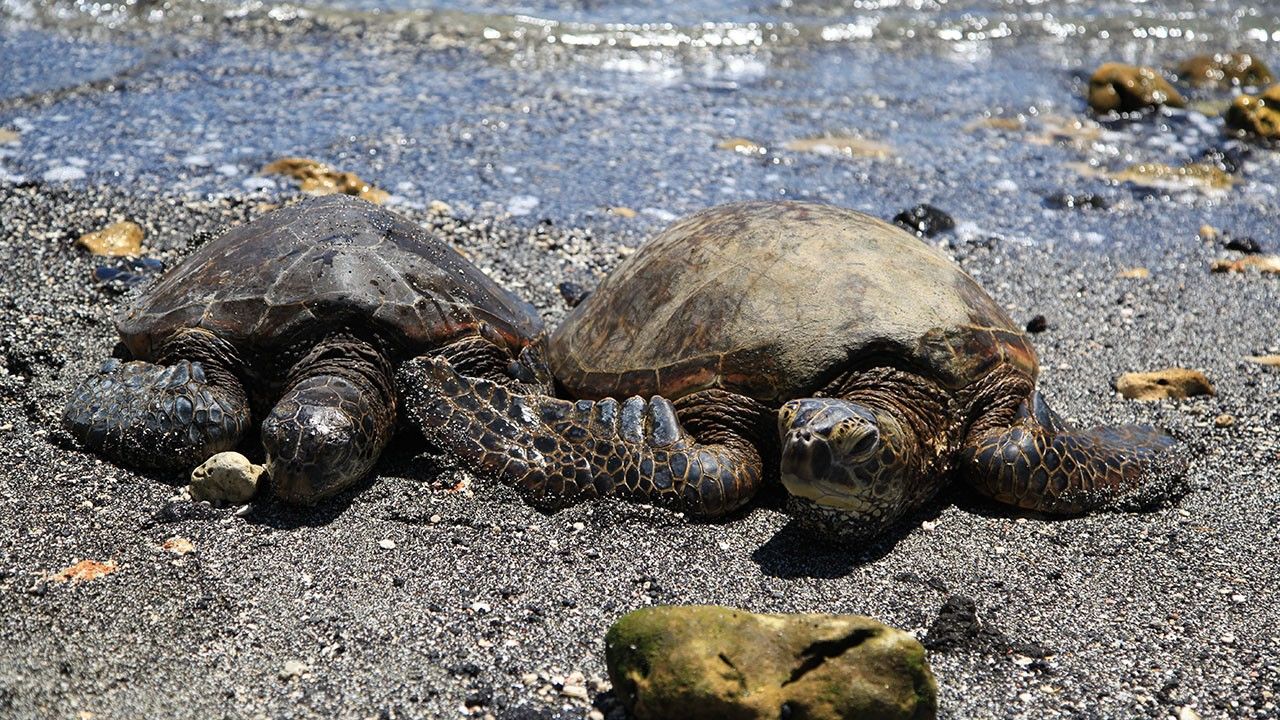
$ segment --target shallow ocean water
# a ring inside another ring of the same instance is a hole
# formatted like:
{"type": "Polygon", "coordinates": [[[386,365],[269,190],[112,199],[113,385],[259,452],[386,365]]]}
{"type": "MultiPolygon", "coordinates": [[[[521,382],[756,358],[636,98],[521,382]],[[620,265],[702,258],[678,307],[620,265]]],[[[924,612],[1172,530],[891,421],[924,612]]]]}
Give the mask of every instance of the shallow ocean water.
{"type": "MultiPolygon", "coordinates": [[[[1254,51],[1266,60],[1280,38],[1280,9],[1219,2],[993,2],[687,3],[356,2],[287,4],[201,2],[105,3],[5,0],[0,6],[0,65],[16,68],[0,78],[0,126],[21,132],[18,141],[0,146],[0,177],[114,183],[146,193],[292,194],[291,180],[261,176],[262,166],[286,154],[311,157],[354,172],[412,206],[438,199],[480,212],[572,223],[610,222],[609,206],[637,209],[641,229],[715,202],[762,197],[818,198],[884,215],[923,200],[955,212],[963,231],[1103,243],[1115,236],[1115,218],[1045,211],[1043,198],[1056,192],[1095,193],[1142,211],[1123,216],[1158,225],[1180,209],[1196,208],[1193,221],[1257,228],[1276,192],[1277,161],[1221,133],[1221,119],[1196,111],[1168,111],[1136,122],[1095,125],[1084,110],[1083,82],[1098,63],[1116,59],[1170,68],[1193,53],[1225,49],[1254,51]],[[1111,172],[1142,161],[1184,164],[1213,149],[1248,157],[1229,193],[1134,186],[1081,168],[1089,164],[1111,172]],[[888,149],[871,157],[822,147],[806,152],[793,144],[827,135],[888,149]],[[735,137],[758,144],[750,153],[720,148],[735,137]],[[983,125],[990,116],[1025,125],[1022,130],[983,125]],[[1076,133],[1059,131],[1075,122],[1087,125],[1076,133]]],[[[1173,227],[1131,230],[1124,235],[1164,235],[1173,227]]],[[[1225,103],[1232,91],[1191,96],[1225,103]]]]}

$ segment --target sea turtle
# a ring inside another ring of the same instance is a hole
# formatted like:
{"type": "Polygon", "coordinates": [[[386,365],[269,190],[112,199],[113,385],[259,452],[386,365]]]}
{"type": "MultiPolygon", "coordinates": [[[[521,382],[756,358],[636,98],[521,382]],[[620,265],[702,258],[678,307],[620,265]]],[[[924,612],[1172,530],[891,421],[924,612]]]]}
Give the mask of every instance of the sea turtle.
{"type": "Polygon", "coordinates": [[[433,359],[405,365],[420,381],[411,414],[429,433],[479,471],[499,474],[544,503],[613,494],[664,504],[701,516],[719,516],[743,505],[759,488],[766,465],[778,467],[794,509],[801,517],[839,535],[864,536],[878,532],[932,496],[953,468],[982,492],[1004,503],[1065,515],[1160,493],[1176,462],[1161,452],[1174,446],[1173,438],[1146,425],[1074,430],[1048,408],[1035,388],[1037,358],[1026,336],[979,285],[941,253],[902,230],[855,211],[807,202],[752,202],[714,207],[675,223],[619,265],[552,335],[549,354],[553,375],[576,402],[507,390],[433,359]]]}
{"type": "Polygon", "coordinates": [[[392,434],[398,413],[393,368],[404,359],[424,354],[446,357],[463,372],[497,382],[547,382],[541,318],[531,306],[500,287],[440,239],[393,212],[347,195],[307,200],[269,213],[200,247],[116,317],[126,361],[110,358],[73,393],[64,412],[64,426],[86,447],[133,467],[156,469],[188,468],[213,454],[233,447],[258,419],[274,494],[288,502],[311,503],[348,487],[371,469],[392,434]]]}

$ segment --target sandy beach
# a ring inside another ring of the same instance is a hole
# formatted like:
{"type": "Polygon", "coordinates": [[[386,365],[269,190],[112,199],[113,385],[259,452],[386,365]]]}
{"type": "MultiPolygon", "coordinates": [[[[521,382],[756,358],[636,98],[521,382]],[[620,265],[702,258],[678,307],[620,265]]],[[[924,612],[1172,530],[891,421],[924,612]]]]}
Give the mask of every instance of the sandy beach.
{"type": "Polygon", "coordinates": [[[215,33],[204,27],[175,40],[151,30],[54,29],[10,9],[0,25],[0,57],[7,62],[57,48],[49,61],[0,79],[0,222],[0,447],[0,714],[11,717],[370,717],[621,718],[604,672],[603,633],[624,612],[653,603],[718,603],[759,611],[862,613],[913,633],[928,645],[943,718],[1279,718],[1280,710],[1280,370],[1246,358],[1280,353],[1280,275],[1210,272],[1212,261],[1242,256],[1198,234],[1204,224],[1280,253],[1276,221],[1280,152],[1221,137],[1214,116],[1180,111],[1134,123],[1096,125],[1083,108],[1082,82],[1104,53],[1163,65],[1204,46],[1091,40],[1047,50],[1032,40],[985,46],[978,54],[946,46],[851,45],[679,54],[664,64],[642,54],[572,60],[522,50],[497,20],[472,32],[433,18],[438,47],[368,21],[364,42],[330,19],[270,23],[252,12],[215,33]],[[1043,314],[1048,328],[1031,336],[1042,361],[1041,388],[1062,416],[1082,425],[1142,421],[1170,429],[1193,453],[1185,495],[1151,511],[1054,520],[999,508],[956,484],[884,542],[860,549],[825,547],[791,523],[775,490],[732,518],[710,524],[646,506],[603,501],[543,515],[490,479],[466,475],[411,436],[400,437],[365,484],[312,510],[263,502],[222,510],[181,499],[184,476],[141,474],[79,451],[58,425],[66,395],[115,345],[111,316],[132,296],[92,275],[105,262],[75,244],[79,235],[127,218],[145,229],[145,256],[171,267],[200,243],[300,195],[292,180],[258,172],[272,159],[315,156],[389,191],[389,206],[444,236],[491,276],[534,303],[551,327],[568,311],[559,284],[591,285],[672,218],[715,203],[752,197],[803,197],[848,206],[885,218],[925,201],[955,217],[956,229],[932,237],[1021,324],[1043,314]],[[1214,148],[1241,159],[1226,190],[1146,185],[1105,176],[1134,161],[1187,162],[1214,148]],[[1217,394],[1178,401],[1125,401],[1112,387],[1119,374],[1176,366],[1204,370],[1217,394]],[[109,564],[111,572],[88,582],[58,581],[56,573],[85,559],[109,564]],[[944,605],[974,605],[978,626],[937,621],[944,605]],[[1105,207],[1059,207],[1047,198],[1059,193],[1094,193],[1105,207]],[[821,136],[874,142],[815,152],[794,141],[821,136]]]}

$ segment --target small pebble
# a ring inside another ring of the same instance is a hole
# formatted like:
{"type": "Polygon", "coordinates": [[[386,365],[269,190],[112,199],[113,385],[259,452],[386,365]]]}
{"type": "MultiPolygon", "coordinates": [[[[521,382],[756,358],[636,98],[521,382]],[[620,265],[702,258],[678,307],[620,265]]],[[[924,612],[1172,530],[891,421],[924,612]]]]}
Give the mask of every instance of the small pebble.
{"type": "Polygon", "coordinates": [[[578,283],[570,281],[560,282],[557,287],[567,306],[572,308],[577,306],[591,294],[591,292],[578,283]]]}
{"type": "Polygon", "coordinates": [[[952,230],[955,226],[954,220],[949,214],[934,206],[927,204],[920,204],[894,215],[893,222],[923,237],[932,237],[940,233],[952,230]]]}
{"type": "Polygon", "coordinates": [[[383,539],[378,542],[379,547],[386,550],[391,550],[396,548],[396,544],[393,540],[389,539],[383,539]]]}
{"type": "Polygon", "coordinates": [[[1231,428],[1235,423],[1235,418],[1229,414],[1224,413],[1216,416],[1214,423],[1217,428],[1231,428]]]}
{"type": "Polygon", "coordinates": [[[1206,224],[1201,226],[1198,232],[1199,236],[1203,241],[1210,242],[1215,240],[1219,234],[1218,230],[1210,225],[1206,224]]]}
{"type": "Polygon", "coordinates": [[[264,468],[253,464],[242,454],[234,452],[222,452],[213,456],[192,471],[189,489],[192,499],[198,501],[207,501],[214,504],[240,504],[249,501],[256,492],[259,480],[264,468]]]}
{"type": "Polygon", "coordinates": [[[297,660],[290,660],[285,662],[278,674],[280,679],[286,681],[298,678],[310,669],[305,663],[297,660]]]}
{"type": "Polygon", "coordinates": [[[1251,237],[1247,236],[1242,237],[1226,236],[1224,244],[1224,249],[1236,251],[1246,254],[1258,254],[1263,252],[1263,248],[1258,241],[1251,237]]]}
{"type": "Polygon", "coordinates": [[[1034,333],[1040,333],[1045,331],[1048,327],[1047,318],[1043,315],[1036,315],[1027,322],[1026,327],[1027,332],[1034,333]]]}
{"type": "Polygon", "coordinates": [[[508,213],[513,216],[525,216],[531,214],[541,201],[538,197],[530,195],[518,195],[511,198],[508,203],[507,208],[508,213]]]}

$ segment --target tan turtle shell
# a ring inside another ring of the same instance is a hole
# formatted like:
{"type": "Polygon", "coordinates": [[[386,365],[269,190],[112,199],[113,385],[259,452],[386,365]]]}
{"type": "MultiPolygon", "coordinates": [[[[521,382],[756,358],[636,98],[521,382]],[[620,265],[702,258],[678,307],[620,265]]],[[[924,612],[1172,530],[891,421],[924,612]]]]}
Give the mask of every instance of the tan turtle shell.
{"type": "Polygon", "coordinates": [[[672,399],[701,389],[722,388],[775,404],[814,393],[854,366],[888,365],[926,374],[955,390],[977,381],[999,363],[1012,363],[1034,378],[1038,368],[1033,348],[1005,312],[975,282],[944,255],[903,230],[858,212],[820,204],[797,202],[752,202],[717,206],[675,223],[621,263],[557,330],[551,341],[551,367],[570,394],[583,398],[659,394],[672,399]]]}
{"type": "Polygon", "coordinates": [[[136,358],[149,358],[152,346],[177,329],[198,327],[209,330],[252,358],[268,364],[280,362],[296,344],[344,328],[378,336],[394,355],[412,355],[466,335],[479,334],[515,354],[542,331],[542,321],[534,308],[494,282],[442,240],[399,215],[365,201],[341,194],[304,201],[266,215],[204,244],[122,312],[115,322],[121,336],[136,358]]]}

